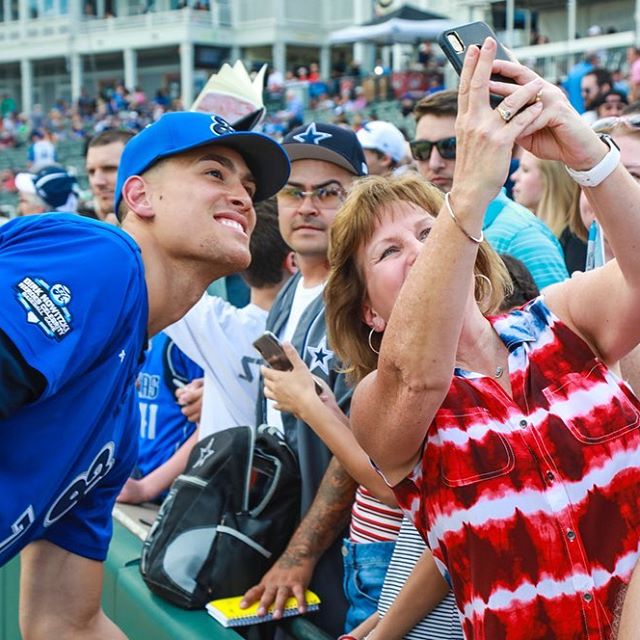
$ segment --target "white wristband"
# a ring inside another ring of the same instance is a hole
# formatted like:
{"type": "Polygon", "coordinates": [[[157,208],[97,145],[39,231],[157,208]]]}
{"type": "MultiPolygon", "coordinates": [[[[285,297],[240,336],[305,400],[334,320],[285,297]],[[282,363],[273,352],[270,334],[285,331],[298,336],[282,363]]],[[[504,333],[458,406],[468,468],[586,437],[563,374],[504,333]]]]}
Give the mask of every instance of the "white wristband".
{"type": "Polygon", "coordinates": [[[591,169],[587,171],[576,171],[566,166],[565,167],[571,178],[581,186],[586,187],[595,187],[605,180],[616,168],[620,161],[620,151],[614,140],[608,134],[599,134],[600,139],[608,145],[609,150],[602,160],[591,169]]]}

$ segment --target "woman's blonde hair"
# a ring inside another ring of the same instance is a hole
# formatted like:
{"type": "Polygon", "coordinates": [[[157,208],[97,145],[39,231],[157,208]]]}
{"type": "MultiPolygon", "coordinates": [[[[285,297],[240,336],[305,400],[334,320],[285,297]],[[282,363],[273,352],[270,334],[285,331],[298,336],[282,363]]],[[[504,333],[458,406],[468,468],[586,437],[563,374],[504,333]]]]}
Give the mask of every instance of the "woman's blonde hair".
{"type": "Polygon", "coordinates": [[[569,230],[576,236],[584,242],[587,242],[588,238],[588,231],[584,225],[580,212],[580,199],[581,191],[579,186],[575,193],[569,210],[568,223],[569,230]]]}
{"type": "Polygon", "coordinates": [[[576,200],[579,196],[579,186],[569,175],[561,162],[552,160],[542,160],[536,158],[544,183],[543,194],[535,212],[537,216],[546,223],[556,237],[560,237],[566,227],[570,226],[572,207],[576,206],[576,200]]]}
{"type": "MultiPolygon", "coordinates": [[[[325,290],[325,316],[330,344],[342,361],[349,378],[356,383],[377,367],[377,355],[369,345],[370,327],[363,321],[363,307],[367,295],[366,282],[357,260],[358,251],[370,240],[387,207],[397,202],[409,202],[436,216],[445,201],[442,192],[416,174],[408,173],[399,178],[374,176],[361,179],[355,183],[331,226],[329,251],[330,273],[325,290]]],[[[512,281],[500,256],[484,241],[479,248],[474,271],[475,277],[475,295],[483,313],[492,314],[498,310],[512,281]]],[[[379,350],[381,335],[376,333],[372,338],[374,349],[379,350]]]]}

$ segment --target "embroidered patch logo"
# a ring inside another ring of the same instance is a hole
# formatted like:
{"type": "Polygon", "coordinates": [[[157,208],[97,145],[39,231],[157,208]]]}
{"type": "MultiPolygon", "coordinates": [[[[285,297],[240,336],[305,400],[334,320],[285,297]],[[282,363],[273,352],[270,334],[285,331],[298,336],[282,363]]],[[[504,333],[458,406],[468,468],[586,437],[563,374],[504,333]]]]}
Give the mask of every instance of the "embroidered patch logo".
{"type": "Polygon", "coordinates": [[[38,325],[47,336],[59,341],[71,330],[71,315],[67,307],[72,298],[71,292],[68,286],[58,283],[51,285],[39,278],[27,276],[14,286],[17,300],[27,311],[26,319],[28,323],[38,325]]]}

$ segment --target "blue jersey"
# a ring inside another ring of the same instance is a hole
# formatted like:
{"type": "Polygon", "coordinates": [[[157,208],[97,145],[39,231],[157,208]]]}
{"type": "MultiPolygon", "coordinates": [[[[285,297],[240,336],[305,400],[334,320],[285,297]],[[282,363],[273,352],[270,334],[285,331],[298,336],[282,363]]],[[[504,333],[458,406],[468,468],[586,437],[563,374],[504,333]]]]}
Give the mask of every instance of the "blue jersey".
{"type": "Polygon", "coordinates": [[[0,329],[9,337],[28,364],[42,374],[47,384],[41,396],[0,423],[0,566],[31,541],[42,538],[74,553],[94,560],[103,560],[111,537],[111,509],[136,460],[139,413],[135,392],[135,380],[144,356],[148,307],[144,270],[139,248],[127,234],[112,226],[71,214],[50,214],[16,219],[0,227],[0,329]]]}
{"type": "Polygon", "coordinates": [[[185,355],[165,333],[161,332],[150,340],[147,355],[136,385],[138,393],[141,418],[139,448],[136,476],[143,477],[168,460],[193,432],[196,426],[183,415],[175,397],[175,391],[179,386],[203,375],[203,370],[185,355]]]}

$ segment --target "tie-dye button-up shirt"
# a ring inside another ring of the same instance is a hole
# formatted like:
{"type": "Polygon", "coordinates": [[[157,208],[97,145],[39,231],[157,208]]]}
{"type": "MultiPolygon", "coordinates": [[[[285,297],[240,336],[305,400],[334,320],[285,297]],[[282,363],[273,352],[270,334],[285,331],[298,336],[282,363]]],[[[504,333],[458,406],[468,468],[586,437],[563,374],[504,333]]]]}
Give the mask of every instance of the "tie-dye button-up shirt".
{"type": "Polygon", "coordinates": [[[450,574],[466,637],[487,640],[608,638],[621,587],[628,582],[639,552],[640,522],[640,403],[625,384],[596,358],[586,343],[551,313],[540,297],[520,310],[490,320],[509,350],[509,368],[513,397],[509,397],[494,379],[457,368],[447,396],[430,426],[421,459],[409,476],[394,488],[395,495],[431,548],[442,572],[450,574]]]}

